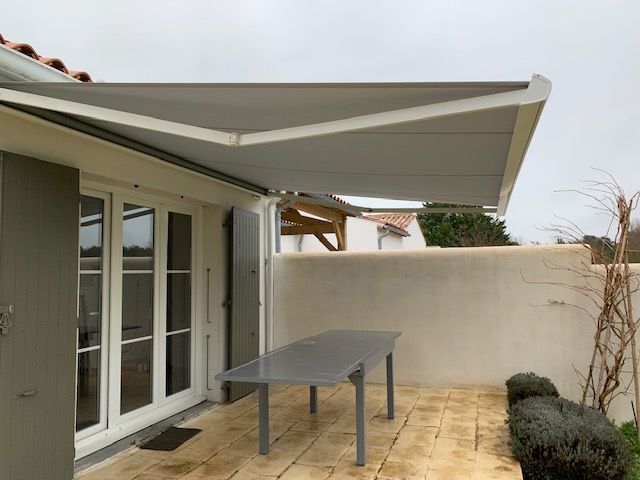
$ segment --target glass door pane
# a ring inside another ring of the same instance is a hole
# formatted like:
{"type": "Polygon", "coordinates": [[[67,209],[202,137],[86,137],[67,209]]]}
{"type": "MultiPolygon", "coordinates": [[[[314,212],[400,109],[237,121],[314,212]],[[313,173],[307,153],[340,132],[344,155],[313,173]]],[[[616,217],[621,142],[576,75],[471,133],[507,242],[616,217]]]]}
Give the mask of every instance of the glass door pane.
{"type": "Polygon", "coordinates": [[[190,215],[173,212],[168,212],[166,299],[166,396],[188,389],[190,385],[191,359],[191,274],[192,242],[192,219],[190,215]]]}
{"type": "Polygon", "coordinates": [[[102,320],[103,252],[104,200],[88,196],[81,196],[79,238],[80,248],[78,341],[77,362],[77,392],[76,415],[76,432],[100,423],[100,402],[102,393],[100,388],[102,371],[101,363],[103,343],[102,320]]]}
{"type": "Polygon", "coordinates": [[[123,256],[122,271],[122,330],[121,363],[121,388],[120,411],[124,414],[151,403],[153,399],[152,364],[153,355],[154,285],[154,226],[155,212],[153,208],[124,203],[123,209],[122,252],[123,256]]]}

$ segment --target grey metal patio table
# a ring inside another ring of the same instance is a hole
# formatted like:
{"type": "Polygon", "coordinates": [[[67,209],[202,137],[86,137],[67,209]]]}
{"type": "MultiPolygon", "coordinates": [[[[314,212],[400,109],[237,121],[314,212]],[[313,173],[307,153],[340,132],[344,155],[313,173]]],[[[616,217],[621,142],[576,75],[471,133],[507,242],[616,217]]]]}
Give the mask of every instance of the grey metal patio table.
{"type": "Polygon", "coordinates": [[[215,378],[221,381],[246,382],[257,383],[259,387],[259,454],[269,453],[269,384],[301,384],[310,386],[310,413],[317,413],[317,386],[334,386],[347,377],[356,387],[356,447],[357,465],[366,465],[365,403],[365,377],[382,359],[386,357],[387,389],[387,418],[394,419],[393,374],[393,353],[395,346],[395,340],[401,332],[345,330],[331,330],[321,334],[303,339],[265,354],[254,360],[243,365],[219,374],[215,378]]]}

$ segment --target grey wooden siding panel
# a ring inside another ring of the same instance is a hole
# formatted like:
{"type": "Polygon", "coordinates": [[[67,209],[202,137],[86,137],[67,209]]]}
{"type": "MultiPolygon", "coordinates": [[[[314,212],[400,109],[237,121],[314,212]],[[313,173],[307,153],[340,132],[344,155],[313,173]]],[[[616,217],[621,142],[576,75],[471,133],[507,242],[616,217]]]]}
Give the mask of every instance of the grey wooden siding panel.
{"type": "MultiPolygon", "coordinates": [[[[259,247],[260,243],[260,216],[255,213],[234,207],[232,211],[231,246],[231,292],[229,342],[229,368],[234,368],[258,357],[259,353],[260,263],[259,247]]],[[[233,401],[250,393],[258,387],[254,384],[244,383],[232,383],[229,395],[229,400],[233,401]]]]}
{"type": "Polygon", "coordinates": [[[0,450],[0,479],[71,479],[73,475],[75,396],[78,252],[78,221],[79,177],[78,170],[0,151],[1,186],[0,199],[0,304],[15,304],[14,325],[7,336],[0,336],[0,450]],[[15,395],[34,389],[38,392],[24,399],[15,395]]]}

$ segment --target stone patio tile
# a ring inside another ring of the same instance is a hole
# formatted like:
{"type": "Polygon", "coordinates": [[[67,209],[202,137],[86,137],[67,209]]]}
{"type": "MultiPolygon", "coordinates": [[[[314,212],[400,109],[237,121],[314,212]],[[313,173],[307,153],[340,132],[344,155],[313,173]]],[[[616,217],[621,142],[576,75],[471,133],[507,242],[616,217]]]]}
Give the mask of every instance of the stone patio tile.
{"type": "Polygon", "coordinates": [[[515,459],[506,456],[496,455],[484,452],[478,452],[476,457],[475,474],[475,479],[482,480],[517,480],[522,479],[521,469],[519,464],[515,459]]]}
{"type": "Polygon", "coordinates": [[[216,409],[209,411],[198,416],[190,419],[181,424],[181,426],[189,428],[198,428],[202,429],[211,427],[213,425],[221,423],[225,423],[229,421],[230,415],[223,414],[219,406],[216,409]]]}
{"type": "Polygon", "coordinates": [[[313,433],[296,431],[288,430],[273,443],[273,448],[281,448],[302,451],[306,450],[318,436],[318,433],[313,433]]]}
{"type": "Polygon", "coordinates": [[[278,477],[272,476],[256,474],[251,472],[246,472],[240,471],[233,476],[230,480],[274,480],[278,477]]]}
{"type": "Polygon", "coordinates": [[[379,416],[373,417],[369,423],[368,422],[368,427],[372,430],[380,431],[394,434],[398,433],[401,428],[406,422],[407,418],[401,416],[397,416],[393,419],[388,419],[385,414],[384,416],[379,416]]]}
{"type": "Polygon", "coordinates": [[[229,478],[247,463],[250,461],[250,458],[233,455],[228,451],[222,451],[210,459],[205,463],[199,466],[183,478],[193,480],[204,478],[214,480],[225,480],[229,478]]]}
{"type": "Polygon", "coordinates": [[[400,444],[396,443],[391,449],[387,457],[387,461],[406,464],[412,466],[417,473],[426,473],[427,469],[428,469],[430,457],[433,449],[433,445],[400,444]]]}
{"type": "Polygon", "coordinates": [[[298,421],[305,417],[309,414],[309,405],[307,404],[303,405],[293,404],[282,409],[275,414],[270,416],[271,419],[279,420],[298,421]]]}
{"type": "Polygon", "coordinates": [[[506,411],[508,404],[505,392],[497,394],[480,394],[478,400],[478,408],[481,409],[494,410],[492,411],[499,410],[506,411]]]}
{"type": "Polygon", "coordinates": [[[500,436],[496,437],[483,435],[478,435],[477,446],[478,451],[497,455],[512,456],[511,444],[511,440],[510,436],[500,436]]]}
{"type": "Polygon", "coordinates": [[[420,387],[420,396],[441,396],[448,397],[450,390],[449,388],[431,387],[420,387]]]}
{"type": "Polygon", "coordinates": [[[307,432],[320,433],[328,429],[332,424],[328,422],[312,421],[300,421],[291,427],[291,430],[298,431],[307,432]]]}
{"type": "Polygon", "coordinates": [[[458,465],[473,468],[475,461],[475,442],[471,441],[438,437],[436,440],[435,445],[431,454],[430,468],[434,468],[442,466],[453,465],[458,465]]]}
{"type": "Polygon", "coordinates": [[[346,479],[363,480],[375,480],[381,464],[376,464],[367,459],[367,464],[364,466],[360,466],[356,465],[355,460],[348,460],[347,455],[334,467],[333,472],[328,478],[333,479],[348,480],[346,479]]]}
{"type": "Polygon", "coordinates": [[[380,449],[389,450],[396,439],[396,434],[368,429],[366,433],[367,437],[367,446],[374,448],[380,449]]]}
{"type": "Polygon", "coordinates": [[[479,391],[475,390],[467,389],[449,389],[449,400],[464,399],[464,400],[471,399],[477,401],[479,395],[479,391]]]}
{"type": "Polygon", "coordinates": [[[112,462],[105,463],[105,465],[87,472],[77,477],[83,480],[102,480],[125,479],[131,479],[161,461],[151,457],[133,454],[129,454],[112,462]]]}
{"type": "MultiPolygon", "coordinates": [[[[398,416],[406,416],[412,411],[414,407],[416,402],[416,398],[409,398],[400,400],[396,399],[394,402],[394,414],[398,416]]],[[[385,401],[379,408],[377,412],[378,415],[386,415],[387,411],[387,402],[385,401]]]]}
{"type": "Polygon", "coordinates": [[[383,480],[425,480],[425,475],[423,469],[417,468],[413,465],[400,462],[385,461],[379,473],[377,478],[383,480]]]}
{"type": "Polygon", "coordinates": [[[300,454],[300,451],[286,449],[272,448],[268,455],[258,455],[248,462],[239,472],[263,475],[279,476],[289,465],[293,463],[300,454]]]}
{"type": "Polygon", "coordinates": [[[506,411],[497,411],[493,409],[489,411],[487,410],[478,411],[478,415],[477,420],[479,425],[501,425],[507,423],[508,417],[506,411]]]}
{"type": "Polygon", "coordinates": [[[478,435],[498,437],[499,436],[510,436],[509,426],[505,423],[500,424],[478,424],[478,435]]]}
{"type": "Polygon", "coordinates": [[[443,422],[440,428],[438,436],[446,438],[469,440],[475,440],[477,426],[475,421],[466,421],[468,422],[448,423],[443,422]]]}
{"type": "MultiPolygon", "coordinates": [[[[376,465],[378,470],[386,459],[389,452],[388,449],[375,448],[367,444],[366,455],[366,464],[376,465]]],[[[356,446],[355,441],[347,450],[338,464],[348,464],[356,466],[356,446]]]]}
{"type": "Polygon", "coordinates": [[[340,389],[333,387],[318,387],[317,392],[318,400],[319,402],[323,402],[325,401],[335,394],[340,389]]]}
{"type": "Polygon", "coordinates": [[[201,463],[207,460],[212,456],[227,447],[230,441],[233,441],[233,437],[228,439],[223,436],[209,434],[203,436],[195,442],[183,447],[179,448],[172,452],[173,456],[201,463]]]}
{"type": "MultiPolygon", "coordinates": [[[[142,474],[136,476],[133,480],[170,480],[171,478],[172,477],[168,477],[154,474],[146,473],[140,473],[142,474]]],[[[180,477],[183,478],[185,477],[180,477]]]]}
{"type": "Polygon", "coordinates": [[[319,437],[296,461],[295,463],[307,465],[332,467],[336,465],[351,444],[355,439],[354,435],[327,433],[323,433],[319,437]]]}
{"type": "Polygon", "coordinates": [[[472,466],[462,465],[451,464],[447,465],[440,465],[435,468],[430,468],[426,476],[426,480],[474,480],[474,470],[472,466]]]}
{"type": "Polygon", "coordinates": [[[431,427],[440,427],[442,420],[442,413],[411,413],[407,418],[406,424],[409,425],[431,427]]]}
{"type": "Polygon", "coordinates": [[[446,408],[443,414],[442,420],[442,424],[451,423],[476,423],[477,419],[477,412],[475,408],[471,409],[454,409],[446,408]]]}
{"type": "Polygon", "coordinates": [[[167,459],[153,466],[144,472],[146,473],[163,476],[170,478],[179,478],[197,467],[200,463],[185,458],[181,458],[176,456],[167,459]]]}
{"type": "Polygon", "coordinates": [[[282,480],[325,480],[331,473],[331,467],[321,467],[305,465],[293,464],[279,477],[282,480]]]}
{"type": "Polygon", "coordinates": [[[520,469],[511,452],[504,390],[487,391],[405,387],[395,388],[396,419],[386,419],[386,386],[382,384],[367,384],[367,466],[356,466],[354,388],[349,382],[343,382],[335,388],[318,388],[319,405],[318,414],[309,414],[309,391],[307,386],[277,387],[270,389],[270,433],[271,453],[258,456],[257,395],[253,393],[233,404],[220,406],[182,424],[186,427],[201,428],[203,431],[172,452],[151,451],[134,448],[116,456],[101,466],[76,475],[76,480],[166,480],[180,478],[185,480],[302,479],[322,480],[333,479],[488,480],[522,480],[520,469]]]}
{"type": "Polygon", "coordinates": [[[355,411],[355,403],[351,402],[351,407],[347,409],[347,408],[330,407],[324,406],[326,402],[318,406],[318,413],[308,413],[299,419],[301,420],[308,421],[333,422],[336,420],[347,411],[350,410],[355,411]]]}
{"type": "Polygon", "coordinates": [[[434,446],[438,429],[434,427],[430,427],[409,425],[404,425],[400,431],[397,438],[396,443],[401,444],[425,445],[434,446]]]}
{"type": "Polygon", "coordinates": [[[355,415],[351,414],[344,414],[336,420],[328,429],[328,432],[337,433],[341,433],[356,434],[355,415]]]}

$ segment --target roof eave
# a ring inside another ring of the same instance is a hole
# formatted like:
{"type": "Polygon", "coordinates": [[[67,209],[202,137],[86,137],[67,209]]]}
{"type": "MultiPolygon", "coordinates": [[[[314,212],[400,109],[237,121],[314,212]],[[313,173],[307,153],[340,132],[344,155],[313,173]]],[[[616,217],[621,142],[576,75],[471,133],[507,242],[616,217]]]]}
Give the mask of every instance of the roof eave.
{"type": "Polygon", "coordinates": [[[14,50],[4,45],[0,44],[0,69],[10,72],[20,80],[40,82],[79,82],[79,80],[52,67],[21,53],[14,50]]]}

